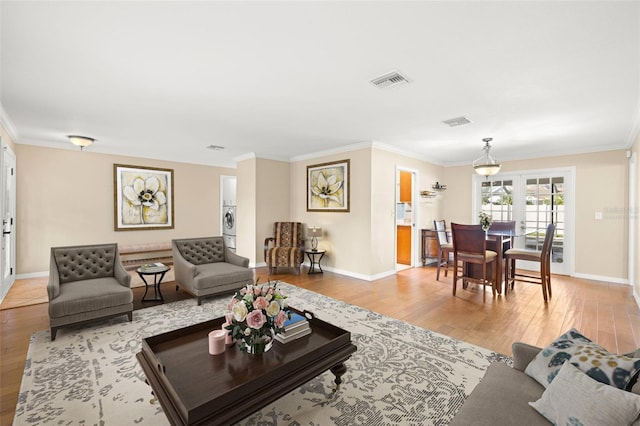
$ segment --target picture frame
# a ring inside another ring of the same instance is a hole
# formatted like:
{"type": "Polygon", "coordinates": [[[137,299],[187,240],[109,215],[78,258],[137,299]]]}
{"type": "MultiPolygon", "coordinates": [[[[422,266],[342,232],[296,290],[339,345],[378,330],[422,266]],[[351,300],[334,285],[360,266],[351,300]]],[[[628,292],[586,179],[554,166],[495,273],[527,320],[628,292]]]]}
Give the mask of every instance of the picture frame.
{"type": "Polygon", "coordinates": [[[350,212],[350,159],[343,160],[307,166],[307,212],[350,212]]]}
{"type": "Polygon", "coordinates": [[[113,168],[114,178],[114,231],[173,229],[174,225],[173,169],[158,168],[119,164],[114,164],[113,168]]]}

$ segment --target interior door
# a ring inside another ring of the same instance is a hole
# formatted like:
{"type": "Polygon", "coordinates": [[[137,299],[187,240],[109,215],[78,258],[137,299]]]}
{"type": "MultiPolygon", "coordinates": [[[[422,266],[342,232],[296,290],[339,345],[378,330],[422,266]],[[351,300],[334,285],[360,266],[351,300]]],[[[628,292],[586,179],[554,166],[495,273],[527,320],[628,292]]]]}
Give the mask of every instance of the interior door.
{"type": "Polygon", "coordinates": [[[16,246],[15,219],[16,191],[16,178],[15,155],[11,149],[0,140],[1,171],[0,194],[1,205],[0,209],[2,224],[1,256],[0,297],[1,301],[15,281],[16,262],[15,258],[16,246]]]}
{"type": "MultiPolygon", "coordinates": [[[[556,229],[552,246],[552,255],[551,272],[568,275],[572,274],[573,252],[574,173],[568,169],[550,169],[546,170],[509,174],[505,173],[493,176],[488,179],[476,178],[476,194],[478,194],[477,212],[484,211],[490,214],[494,220],[516,220],[516,236],[514,247],[541,250],[548,224],[555,223],[556,229]]],[[[522,269],[539,270],[539,263],[519,261],[517,267],[522,269]]]]}

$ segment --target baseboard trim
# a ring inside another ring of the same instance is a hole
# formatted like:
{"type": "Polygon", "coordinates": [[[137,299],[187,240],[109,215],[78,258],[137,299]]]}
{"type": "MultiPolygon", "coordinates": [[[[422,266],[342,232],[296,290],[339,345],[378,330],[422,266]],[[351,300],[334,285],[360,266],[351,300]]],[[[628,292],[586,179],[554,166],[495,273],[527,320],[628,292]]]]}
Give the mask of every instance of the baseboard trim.
{"type": "Polygon", "coordinates": [[[45,271],[43,272],[39,272],[23,274],[16,275],[16,279],[26,279],[44,277],[49,275],[49,271],[45,271]]]}
{"type": "Polygon", "coordinates": [[[576,278],[586,279],[591,280],[605,282],[614,283],[618,284],[631,285],[628,279],[617,278],[604,276],[594,275],[588,274],[574,273],[572,276],[576,278]]]}

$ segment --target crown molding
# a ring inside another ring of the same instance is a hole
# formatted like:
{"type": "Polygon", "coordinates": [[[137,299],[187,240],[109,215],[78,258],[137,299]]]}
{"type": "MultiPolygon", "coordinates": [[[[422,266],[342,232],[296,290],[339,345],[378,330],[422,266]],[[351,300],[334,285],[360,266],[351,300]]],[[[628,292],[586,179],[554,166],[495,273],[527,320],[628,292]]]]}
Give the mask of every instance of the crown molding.
{"type": "Polygon", "coordinates": [[[373,146],[373,142],[363,142],[359,143],[353,144],[337,148],[325,150],[293,157],[289,159],[290,162],[294,162],[307,160],[330,155],[337,154],[354,151],[361,149],[370,148],[373,146]]]}
{"type": "Polygon", "coordinates": [[[18,143],[18,135],[14,125],[13,124],[4,107],[0,101],[0,123],[4,128],[14,143],[18,143]]]}
{"type": "Polygon", "coordinates": [[[633,118],[633,123],[628,137],[626,143],[626,148],[631,148],[640,136],[640,101],[639,99],[633,118]]]}

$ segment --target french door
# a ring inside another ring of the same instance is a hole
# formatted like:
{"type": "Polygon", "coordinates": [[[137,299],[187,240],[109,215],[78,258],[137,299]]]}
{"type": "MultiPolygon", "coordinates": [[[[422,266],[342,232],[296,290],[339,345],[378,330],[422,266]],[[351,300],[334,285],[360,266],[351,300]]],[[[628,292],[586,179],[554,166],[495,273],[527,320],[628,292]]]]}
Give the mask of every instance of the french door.
{"type": "Polygon", "coordinates": [[[15,220],[16,184],[15,186],[16,179],[15,168],[16,164],[15,155],[8,146],[0,140],[0,216],[2,223],[0,272],[0,300],[2,300],[7,293],[14,282],[16,273],[16,261],[15,257],[16,247],[15,220]]]}
{"type": "MultiPolygon", "coordinates": [[[[541,250],[547,227],[550,223],[556,224],[551,255],[552,260],[551,269],[552,273],[571,275],[573,271],[574,190],[575,170],[570,168],[513,173],[501,173],[487,179],[474,175],[475,198],[474,203],[475,210],[474,217],[482,210],[492,216],[493,220],[516,220],[516,230],[515,247],[537,250],[541,250]]],[[[539,270],[539,263],[519,261],[517,267],[522,269],[539,270]]]]}

